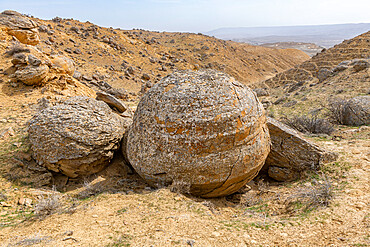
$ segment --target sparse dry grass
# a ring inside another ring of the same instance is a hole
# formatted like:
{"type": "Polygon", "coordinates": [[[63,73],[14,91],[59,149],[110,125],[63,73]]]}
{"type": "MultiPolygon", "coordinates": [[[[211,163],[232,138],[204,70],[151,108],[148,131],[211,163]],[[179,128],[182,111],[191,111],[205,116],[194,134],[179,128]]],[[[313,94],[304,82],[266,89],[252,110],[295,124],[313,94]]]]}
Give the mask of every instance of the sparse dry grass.
{"type": "Polygon", "coordinates": [[[104,192],[104,186],[100,183],[99,182],[95,183],[94,184],[87,181],[84,181],[83,186],[83,190],[79,192],[76,196],[77,199],[83,200],[93,196],[95,196],[104,192]]]}
{"type": "Polygon", "coordinates": [[[41,197],[35,205],[34,210],[35,216],[40,218],[45,217],[49,215],[51,215],[57,212],[62,206],[60,195],[54,190],[52,194],[51,194],[47,197],[41,196],[41,197]]]}
{"type": "Polygon", "coordinates": [[[329,119],[333,122],[339,124],[344,124],[344,117],[345,105],[347,104],[347,100],[338,98],[334,98],[336,99],[331,99],[327,104],[328,113],[327,114],[329,119]]]}
{"type": "Polygon", "coordinates": [[[333,187],[332,183],[330,179],[324,175],[321,175],[318,180],[314,180],[311,186],[299,188],[297,192],[288,197],[286,201],[287,203],[287,210],[295,212],[308,212],[313,210],[319,207],[325,207],[329,205],[331,200],[334,196],[333,191],[333,187]]]}
{"type": "Polygon", "coordinates": [[[169,187],[171,192],[179,193],[184,194],[189,194],[190,192],[190,184],[184,181],[179,180],[175,180],[169,187]]]}
{"type": "Polygon", "coordinates": [[[51,240],[51,238],[49,237],[43,237],[38,234],[36,234],[33,236],[26,237],[19,241],[14,244],[9,245],[12,246],[29,246],[42,243],[43,242],[50,242],[51,240]]]}

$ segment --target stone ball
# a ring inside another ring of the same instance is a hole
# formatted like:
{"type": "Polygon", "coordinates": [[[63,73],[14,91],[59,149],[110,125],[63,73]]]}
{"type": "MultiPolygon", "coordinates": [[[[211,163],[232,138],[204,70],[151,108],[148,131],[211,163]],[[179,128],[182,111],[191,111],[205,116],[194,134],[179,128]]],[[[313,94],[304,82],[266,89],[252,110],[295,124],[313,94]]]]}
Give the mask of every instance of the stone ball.
{"type": "Polygon", "coordinates": [[[369,125],[370,123],[370,98],[369,94],[364,96],[359,96],[352,98],[344,105],[343,114],[343,123],[347,125],[357,126],[364,125],[369,125]]]}
{"type": "Polygon", "coordinates": [[[173,184],[180,184],[185,185],[193,195],[204,197],[218,197],[234,193],[256,176],[263,165],[270,149],[270,140],[263,107],[252,90],[226,74],[212,70],[188,71],[176,72],[164,78],[156,84],[144,95],[139,103],[133,119],[133,123],[128,132],[124,152],[133,168],[152,186],[159,186],[173,184]]]}
{"type": "Polygon", "coordinates": [[[126,124],[120,116],[112,111],[106,103],[84,96],[76,96],[64,101],[59,102],[45,108],[36,113],[30,121],[28,131],[32,154],[37,163],[55,172],[60,172],[72,178],[81,176],[89,175],[101,171],[109,162],[113,157],[114,151],[118,149],[122,138],[126,128],[126,124]]]}
{"type": "Polygon", "coordinates": [[[75,71],[75,67],[73,61],[70,59],[64,56],[58,55],[52,55],[50,61],[51,59],[51,67],[61,73],[67,74],[72,76],[73,75],[75,71]]]}
{"type": "Polygon", "coordinates": [[[17,79],[27,85],[38,85],[42,83],[45,79],[47,76],[49,71],[49,67],[46,65],[35,66],[31,65],[27,65],[19,68],[18,69],[14,74],[16,79],[17,79]]]}

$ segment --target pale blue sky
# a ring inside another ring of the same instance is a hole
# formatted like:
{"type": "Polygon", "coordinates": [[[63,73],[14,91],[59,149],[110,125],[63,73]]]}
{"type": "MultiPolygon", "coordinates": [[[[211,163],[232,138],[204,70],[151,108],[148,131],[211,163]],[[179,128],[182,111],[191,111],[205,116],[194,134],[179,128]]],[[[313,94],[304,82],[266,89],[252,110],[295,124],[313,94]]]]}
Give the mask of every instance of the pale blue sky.
{"type": "Polygon", "coordinates": [[[0,10],[13,9],[25,14],[30,14],[43,19],[50,19],[56,16],[77,19],[81,21],[90,21],[98,25],[109,27],[119,27],[125,29],[139,28],[162,31],[202,32],[223,27],[283,26],[290,25],[308,25],[370,22],[370,0],[197,0],[111,0],[0,0],[0,10]]]}

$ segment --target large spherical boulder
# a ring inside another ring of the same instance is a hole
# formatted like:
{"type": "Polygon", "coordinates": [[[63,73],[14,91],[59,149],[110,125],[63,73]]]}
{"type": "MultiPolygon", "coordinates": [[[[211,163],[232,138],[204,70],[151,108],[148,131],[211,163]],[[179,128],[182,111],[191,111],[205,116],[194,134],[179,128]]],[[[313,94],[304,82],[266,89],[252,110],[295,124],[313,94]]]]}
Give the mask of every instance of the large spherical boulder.
{"type": "Polygon", "coordinates": [[[270,140],[263,108],[252,90],[223,73],[210,70],[194,72],[190,71],[176,72],[164,78],[150,89],[142,98],[135,113],[133,123],[128,133],[126,146],[127,158],[133,167],[149,184],[156,186],[174,183],[188,185],[192,194],[204,197],[215,197],[227,195],[235,192],[256,176],[264,163],[270,148],[270,140]]]}
{"type": "Polygon", "coordinates": [[[48,107],[38,112],[29,122],[29,137],[33,156],[38,163],[53,171],[62,173],[70,177],[74,177],[88,175],[98,172],[104,168],[113,157],[114,150],[118,149],[119,144],[127,126],[121,117],[112,111],[106,103],[90,98],[83,96],[77,96],[48,107]]]}

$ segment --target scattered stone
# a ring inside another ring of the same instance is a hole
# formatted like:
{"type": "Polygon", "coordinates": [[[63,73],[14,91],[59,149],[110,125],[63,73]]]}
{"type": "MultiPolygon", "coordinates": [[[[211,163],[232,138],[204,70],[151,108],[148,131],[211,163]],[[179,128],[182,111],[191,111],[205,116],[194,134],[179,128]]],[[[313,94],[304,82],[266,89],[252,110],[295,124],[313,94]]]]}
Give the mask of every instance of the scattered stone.
{"type": "Polygon", "coordinates": [[[104,101],[106,103],[111,107],[113,107],[117,109],[121,113],[126,111],[127,109],[128,111],[128,107],[120,100],[111,95],[104,92],[97,92],[96,95],[97,95],[96,100],[104,101]]]}
{"type": "Polygon", "coordinates": [[[76,54],[82,54],[81,50],[77,48],[77,50],[76,48],[73,52],[76,54]]]}
{"type": "Polygon", "coordinates": [[[361,71],[370,67],[370,63],[368,61],[364,60],[357,60],[353,62],[349,65],[352,65],[354,70],[356,71],[354,72],[358,72],[361,71]]]}
{"type": "Polygon", "coordinates": [[[104,37],[102,41],[105,43],[108,43],[109,45],[110,41],[108,37],[104,37]]]}
{"type": "Polygon", "coordinates": [[[150,76],[147,74],[143,74],[142,77],[142,79],[147,81],[150,80],[150,76]]]}
{"type": "Polygon", "coordinates": [[[30,54],[29,56],[28,54],[28,63],[31,65],[35,66],[39,66],[42,62],[41,60],[34,56],[35,55],[30,54]]]}
{"type": "Polygon", "coordinates": [[[252,90],[257,94],[257,97],[265,96],[269,96],[270,94],[268,91],[268,89],[262,88],[257,88],[252,90]]]}
{"type": "Polygon", "coordinates": [[[40,42],[39,33],[37,29],[38,25],[35,21],[15,11],[7,10],[0,13],[0,24],[5,26],[8,28],[7,33],[15,37],[22,43],[32,45],[36,45],[40,42]]]}
{"type": "Polygon", "coordinates": [[[31,145],[32,155],[39,165],[43,166],[55,172],[60,172],[70,177],[74,177],[88,175],[101,171],[109,162],[112,158],[115,150],[119,147],[119,143],[127,127],[121,117],[111,111],[106,103],[82,96],[77,96],[61,102],[37,112],[29,122],[28,132],[31,145]]]}
{"type": "Polygon", "coordinates": [[[339,64],[338,66],[334,67],[332,71],[334,72],[332,73],[338,73],[347,69],[348,69],[348,66],[347,65],[343,65],[339,64]]]}
{"type": "Polygon", "coordinates": [[[272,178],[278,181],[290,181],[298,178],[303,171],[310,170],[317,170],[321,164],[337,160],[337,154],[323,150],[314,144],[306,140],[296,131],[284,124],[272,118],[267,117],[267,125],[269,130],[271,141],[271,150],[266,160],[263,170],[268,170],[268,175],[272,178]]]}
{"type": "Polygon", "coordinates": [[[297,104],[297,101],[296,100],[292,100],[282,105],[284,107],[291,107],[297,104]]]}
{"type": "Polygon", "coordinates": [[[79,28],[78,27],[74,27],[74,26],[69,29],[77,34],[80,34],[81,33],[79,28]]]}
{"type": "Polygon", "coordinates": [[[0,138],[4,138],[3,139],[7,138],[11,136],[14,136],[15,134],[15,133],[12,127],[9,127],[7,128],[0,133],[0,138]]]}
{"type": "Polygon", "coordinates": [[[319,78],[319,82],[321,82],[325,80],[332,75],[332,71],[328,69],[324,68],[322,68],[318,71],[317,76],[318,80],[319,78]]]}
{"type": "Polygon", "coordinates": [[[73,53],[72,49],[70,48],[66,48],[64,51],[70,54],[73,53]]]}
{"type": "Polygon", "coordinates": [[[280,104],[281,103],[287,99],[287,96],[283,96],[279,98],[274,102],[272,103],[275,105],[280,104]]]}
{"type": "Polygon", "coordinates": [[[82,79],[87,81],[91,81],[94,79],[92,77],[85,75],[84,76],[83,74],[82,79]]]}
{"type": "Polygon", "coordinates": [[[72,60],[64,56],[58,55],[52,55],[50,59],[52,67],[55,70],[59,73],[64,74],[73,75],[75,70],[75,68],[74,64],[72,60]]]}
{"type": "Polygon", "coordinates": [[[76,71],[75,71],[73,75],[74,78],[78,80],[81,80],[82,78],[82,74],[80,72],[76,71]]]}
{"type": "Polygon", "coordinates": [[[196,72],[192,71],[176,72],[164,78],[150,89],[142,98],[135,113],[133,124],[128,132],[127,143],[127,148],[123,148],[124,156],[127,150],[127,157],[134,169],[150,184],[154,186],[173,184],[181,184],[189,187],[190,193],[204,197],[211,197],[224,196],[235,192],[256,176],[262,166],[269,151],[269,136],[265,122],[264,110],[252,90],[223,73],[210,70],[196,72]]]}
{"type": "Polygon", "coordinates": [[[48,32],[48,30],[47,26],[43,25],[39,26],[38,30],[41,32],[46,32],[44,33],[48,32]]]}
{"type": "Polygon", "coordinates": [[[28,198],[20,198],[18,202],[19,205],[30,206],[32,205],[32,199],[28,198]]]}
{"type": "Polygon", "coordinates": [[[12,60],[11,61],[14,65],[21,64],[27,64],[27,56],[23,53],[18,53],[14,55],[12,60]]]}

